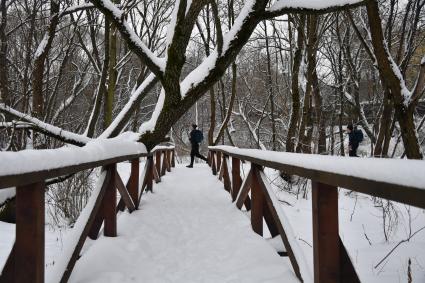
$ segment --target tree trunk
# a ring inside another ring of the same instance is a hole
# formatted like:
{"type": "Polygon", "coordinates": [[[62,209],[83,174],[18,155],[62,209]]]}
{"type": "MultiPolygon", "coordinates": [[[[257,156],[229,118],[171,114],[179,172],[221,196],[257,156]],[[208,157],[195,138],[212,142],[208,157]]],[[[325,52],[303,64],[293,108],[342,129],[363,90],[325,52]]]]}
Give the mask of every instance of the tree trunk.
{"type": "Polygon", "coordinates": [[[277,148],[276,137],[276,128],[274,116],[274,99],[273,84],[271,68],[271,59],[269,47],[269,41],[268,34],[267,25],[266,21],[263,21],[264,26],[265,38],[266,49],[267,65],[267,82],[268,86],[267,88],[269,93],[270,99],[271,118],[272,136],[272,149],[274,152],[277,148]]]}
{"type": "Polygon", "coordinates": [[[297,44],[295,52],[293,59],[293,64],[291,78],[292,109],[291,113],[290,120],[286,142],[286,152],[294,152],[295,146],[296,130],[298,126],[299,117],[300,113],[300,104],[299,81],[299,77],[300,67],[302,59],[302,53],[304,46],[304,34],[305,16],[301,16],[300,24],[297,28],[297,44]]]}
{"type": "Polygon", "coordinates": [[[117,77],[116,62],[117,64],[117,30],[114,24],[111,24],[109,34],[109,60],[108,71],[109,77],[108,84],[108,88],[104,102],[104,130],[111,124],[112,120],[114,99],[116,87],[117,77]]]}
{"type": "Polygon", "coordinates": [[[422,159],[422,153],[420,149],[414,122],[414,105],[408,105],[409,101],[406,101],[406,87],[402,77],[397,73],[398,67],[392,59],[384,40],[378,4],[375,0],[366,1],[367,12],[369,21],[369,25],[373,48],[377,63],[380,76],[384,86],[388,88],[391,94],[391,98],[394,104],[395,113],[395,117],[399,123],[403,142],[407,158],[412,159],[422,159]]]}
{"type": "Polygon", "coordinates": [[[4,103],[8,106],[10,103],[9,99],[8,76],[7,50],[8,48],[6,31],[7,21],[7,9],[6,0],[1,0],[0,5],[0,12],[1,16],[0,27],[0,103],[4,103]]]}
{"type": "Polygon", "coordinates": [[[44,100],[43,93],[44,71],[46,61],[53,42],[54,37],[56,32],[56,28],[59,23],[59,14],[60,6],[57,1],[51,0],[50,3],[50,21],[48,29],[36,53],[34,63],[34,68],[32,74],[32,108],[33,116],[37,118],[42,118],[44,113],[44,100]]]}

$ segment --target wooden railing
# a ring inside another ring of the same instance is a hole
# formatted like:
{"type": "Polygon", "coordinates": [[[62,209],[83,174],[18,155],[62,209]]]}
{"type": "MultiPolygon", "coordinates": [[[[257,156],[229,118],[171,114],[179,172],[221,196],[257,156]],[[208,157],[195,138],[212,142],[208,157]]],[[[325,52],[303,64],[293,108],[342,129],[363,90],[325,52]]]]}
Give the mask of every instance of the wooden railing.
{"type": "Polygon", "coordinates": [[[16,236],[14,245],[0,276],[0,282],[45,282],[45,262],[44,258],[45,250],[45,180],[75,173],[102,166],[99,186],[92,193],[91,197],[76,223],[73,229],[77,234],[74,242],[64,244],[70,246],[70,254],[64,252],[61,259],[64,267],[59,271],[57,280],[52,281],[67,282],[80,253],[86,238],[97,239],[103,222],[103,235],[110,237],[117,237],[117,211],[127,208],[130,213],[138,208],[144,190],[152,190],[154,181],[159,182],[161,176],[171,171],[171,167],[175,167],[175,152],[173,146],[158,146],[149,153],[139,153],[103,159],[92,160],[78,164],[74,164],[67,166],[57,166],[43,170],[10,174],[0,174],[0,189],[11,187],[16,187],[16,236]],[[125,161],[131,161],[131,171],[129,180],[125,186],[117,171],[116,164],[125,161]],[[147,159],[141,177],[141,186],[139,186],[139,164],[142,157],[147,159]],[[117,189],[121,197],[117,205],[117,189]]]}
{"type": "Polygon", "coordinates": [[[321,282],[325,283],[340,282],[360,282],[359,278],[347,252],[339,236],[338,215],[338,187],[349,189],[354,191],[411,205],[425,209],[425,161],[370,159],[337,157],[274,152],[257,150],[247,150],[225,146],[209,147],[209,162],[213,175],[217,174],[239,209],[245,208],[250,211],[252,229],[257,233],[263,235],[263,218],[273,238],[280,235],[287,251],[283,254],[288,256],[297,277],[303,282],[321,282]],[[291,228],[275,195],[263,171],[264,167],[272,168],[288,174],[304,177],[312,181],[312,200],[314,275],[311,275],[296,241],[291,228]],[[251,162],[249,172],[242,181],[240,172],[241,162],[251,162]],[[231,157],[231,172],[229,168],[229,157],[231,157]],[[399,181],[396,176],[401,176],[399,181]],[[410,171],[406,177],[406,171],[410,171]]]}

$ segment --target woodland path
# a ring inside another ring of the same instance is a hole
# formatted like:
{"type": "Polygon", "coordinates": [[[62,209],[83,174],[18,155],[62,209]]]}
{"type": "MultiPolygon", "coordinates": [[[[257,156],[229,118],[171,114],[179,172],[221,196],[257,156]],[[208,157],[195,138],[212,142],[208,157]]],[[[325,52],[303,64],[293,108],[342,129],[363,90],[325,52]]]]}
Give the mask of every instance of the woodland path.
{"type": "Polygon", "coordinates": [[[287,259],[281,258],[265,239],[253,232],[248,218],[230,201],[230,197],[217,177],[212,175],[208,166],[196,164],[192,170],[178,165],[172,173],[162,177],[162,182],[155,186],[153,193],[143,194],[139,209],[131,214],[126,212],[119,215],[118,228],[118,238],[101,237],[95,242],[86,243],[86,246],[71,275],[70,282],[289,282],[298,282],[287,259]]]}

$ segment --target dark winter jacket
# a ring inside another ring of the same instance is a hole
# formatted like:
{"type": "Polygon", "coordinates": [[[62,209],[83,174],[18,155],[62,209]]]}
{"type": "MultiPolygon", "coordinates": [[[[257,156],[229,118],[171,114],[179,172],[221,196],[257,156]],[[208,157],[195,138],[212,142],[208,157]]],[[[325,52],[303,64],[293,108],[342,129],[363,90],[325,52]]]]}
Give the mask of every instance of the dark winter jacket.
{"type": "Polygon", "coordinates": [[[353,148],[357,148],[362,140],[363,140],[363,134],[360,129],[355,129],[349,133],[349,145],[353,148]]]}
{"type": "Polygon", "coordinates": [[[189,142],[190,141],[192,145],[197,145],[200,143],[196,141],[196,136],[200,134],[197,133],[200,132],[202,136],[202,132],[200,130],[196,129],[195,129],[190,132],[189,142]]]}

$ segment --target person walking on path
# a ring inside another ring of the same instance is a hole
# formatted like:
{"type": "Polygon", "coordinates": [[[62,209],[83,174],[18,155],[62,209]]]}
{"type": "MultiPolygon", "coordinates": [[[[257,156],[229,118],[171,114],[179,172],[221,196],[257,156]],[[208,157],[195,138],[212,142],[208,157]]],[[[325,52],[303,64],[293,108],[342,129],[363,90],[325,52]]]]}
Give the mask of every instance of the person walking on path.
{"type": "Polygon", "coordinates": [[[347,131],[349,136],[349,156],[354,157],[358,157],[357,154],[357,150],[359,146],[359,145],[363,140],[363,134],[361,130],[351,124],[350,123],[347,127],[347,131]]]}
{"type": "Polygon", "coordinates": [[[192,168],[193,168],[193,164],[194,162],[195,156],[207,162],[207,158],[203,156],[199,153],[199,145],[202,141],[203,139],[203,135],[202,131],[198,130],[196,124],[192,124],[192,131],[190,132],[190,136],[189,140],[191,143],[191,150],[190,157],[191,155],[191,160],[190,164],[185,167],[192,168]]]}

